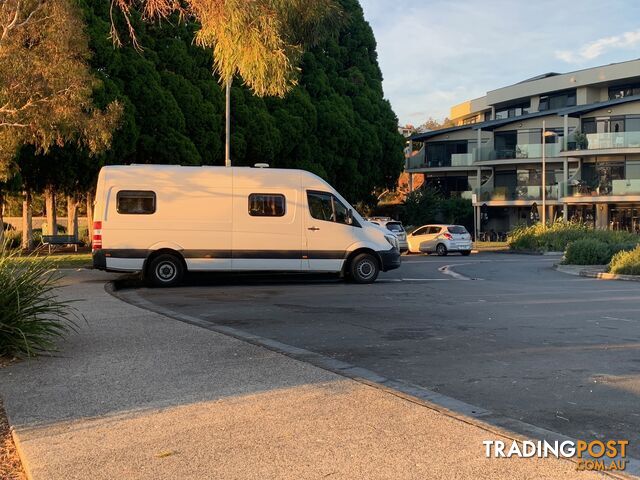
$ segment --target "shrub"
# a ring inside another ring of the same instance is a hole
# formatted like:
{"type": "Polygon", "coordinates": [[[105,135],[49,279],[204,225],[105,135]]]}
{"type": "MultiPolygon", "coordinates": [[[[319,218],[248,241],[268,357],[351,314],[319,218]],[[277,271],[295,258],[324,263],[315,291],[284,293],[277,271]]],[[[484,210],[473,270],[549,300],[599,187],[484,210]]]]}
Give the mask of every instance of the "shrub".
{"type": "Polygon", "coordinates": [[[606,243],[596,239],[584,238],[570,243],[567,248],[565,254],[565,259],[563,263],[575,265],[603,265],[608,263],[612,254],[611,247],[606,243]]]}
{"type": "Polygon", "coordinates": [[[20,257],[8,249],[0,247],[0,308],[0,356],[34,356],[40,353],[56,350],[55,341],[76,327],[77,314],[68,301],[59,300],[54,292],[59,276],[47,267],[46,257],[20,257]]]}
{"type": "Polygon", "coordinates": [[[632,248],[640,242],[640,238],[635,234],[623,231],[595,230],[588,226],[580,223],[558,221],[544,228],[540,223],[530,226],[516,227],[509,237],[509,247],[514,250],[549,251],[565,251],[570,243],[583,239],[591,239],[598,240],[612,247],[612,254],[619,250],[632,248]]]}
{"type": "Polygon", "coordinates": [[[640,275],[640,246],[637,246],[636,248],[630,251],[621,251],[617,253],[612,257],[609,269],[610,272],[615,274],[640,275]]]}

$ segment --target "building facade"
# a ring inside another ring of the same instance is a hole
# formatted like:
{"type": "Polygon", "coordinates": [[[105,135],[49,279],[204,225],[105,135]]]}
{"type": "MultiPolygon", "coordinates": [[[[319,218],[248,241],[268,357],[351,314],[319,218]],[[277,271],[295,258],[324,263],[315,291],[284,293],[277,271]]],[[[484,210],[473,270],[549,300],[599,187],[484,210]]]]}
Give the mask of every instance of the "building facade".
{"type": "Polygon", "coordinates": [[[406,159],[406,170],[410,178],[423,174],[425,183],[440,188],[445,195],[460,196],[472,200],[476,213],[477,232],[507,232],[519,224],[528,224],[545,219],[580,220],[596,228],[634,231],[640,234],[640,59],[563,74],[549,73],[506,87],[490,91],[483,97],[471,100],[451,108],[451,117],[455,122],[455,127],[411,135],[414,150],[420,146],[418,153],[406,159]]]}

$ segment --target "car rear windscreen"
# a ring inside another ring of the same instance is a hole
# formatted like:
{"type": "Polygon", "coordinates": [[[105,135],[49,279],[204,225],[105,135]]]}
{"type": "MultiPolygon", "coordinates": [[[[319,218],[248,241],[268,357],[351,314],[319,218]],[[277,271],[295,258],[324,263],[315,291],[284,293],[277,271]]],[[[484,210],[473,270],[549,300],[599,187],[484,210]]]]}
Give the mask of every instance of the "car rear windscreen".
{"type": "Polygon", "coordinates": [[[451,234],[467,234],[468,232],[464,226],[450,226],[449,225],[448,230],[451,234]]]}
{"type": "Polygon", "coordinates": [[[403,232],[404,230],[402,224],[398,222],[390,222],[385,225],[388,230],[394,232],[403,232]]]}

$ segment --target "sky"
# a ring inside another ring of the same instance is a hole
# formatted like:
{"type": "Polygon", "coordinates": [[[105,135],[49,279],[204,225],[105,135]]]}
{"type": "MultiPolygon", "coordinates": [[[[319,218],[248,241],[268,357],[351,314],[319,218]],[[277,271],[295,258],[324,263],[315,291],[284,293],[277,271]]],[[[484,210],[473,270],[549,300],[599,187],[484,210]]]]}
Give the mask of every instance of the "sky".
{"type": "Polygon", "coordinates": [[[372,27],[376,38],[378,58],[383,75],[384,91],[402,125],[409,123],[418,126],[431,117],[440,120],[447,116],[452,105],[485,95],[487,91],[509,85],[546,72],[567,72],[600,65],[640,58],[640,0],[580,0],[569,2],[542,0],[360,0],[366,19],[372,27]]]}

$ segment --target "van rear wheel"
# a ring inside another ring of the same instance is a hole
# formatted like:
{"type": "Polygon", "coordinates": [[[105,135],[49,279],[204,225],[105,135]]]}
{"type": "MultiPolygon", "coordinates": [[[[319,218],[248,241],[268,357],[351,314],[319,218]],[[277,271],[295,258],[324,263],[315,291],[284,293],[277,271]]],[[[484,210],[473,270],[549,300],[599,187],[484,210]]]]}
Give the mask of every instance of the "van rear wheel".
{"type": "Polygon", "coordinates": [[[362,284],[373,283],[377,278],[380,269],[378,261],[372,254],[363,253],[356,256],[352,261],[350,265],[349,271],[351,279],[356,283],[362,284]]]}
{"type": "Polygon", "coordinates": [[[148,281],[154,286],[159,287],[169,287],[174,286],[180,283],[184,275],[184,267],[182,261],[174,255],[168,254],[162,254],[153,259],[150,263],[146,272],[148,281]]]}

